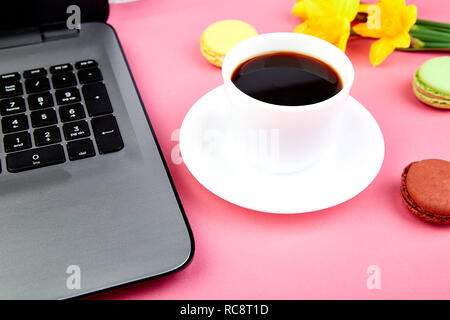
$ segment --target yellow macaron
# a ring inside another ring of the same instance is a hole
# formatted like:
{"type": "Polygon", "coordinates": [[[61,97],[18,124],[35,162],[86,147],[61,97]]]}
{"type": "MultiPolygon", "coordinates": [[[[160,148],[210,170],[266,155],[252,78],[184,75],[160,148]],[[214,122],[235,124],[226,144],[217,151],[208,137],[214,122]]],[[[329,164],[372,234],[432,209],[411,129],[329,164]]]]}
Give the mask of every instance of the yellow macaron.
{"type": "Polygon", "coordinates": [[[201,38],[201,51],[205,58],[212,64],[221,68],[223,60],[230,49],[240,42],[248,38],[258,35],[258,32],[250,25],[244,22],[237,20],[222,20],[224,21],[219,21],[209,26],[204,32],[201,38]]]}

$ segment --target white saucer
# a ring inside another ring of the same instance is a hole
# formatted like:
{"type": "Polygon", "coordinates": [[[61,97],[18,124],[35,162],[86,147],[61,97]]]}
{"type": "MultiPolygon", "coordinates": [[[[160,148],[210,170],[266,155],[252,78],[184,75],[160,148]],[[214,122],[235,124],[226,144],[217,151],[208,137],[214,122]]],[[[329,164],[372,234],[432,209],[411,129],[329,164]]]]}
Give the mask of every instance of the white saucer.
{"type": "Polygon", "coordinates": [[[342,127],[337,138],[337,145],[334,151],[310,168],[294,174],[271,174],[252,167],[230,151],[221,132],[226,132],[225,113],[225,103],[226,99],[224,90],[222,85],[206,94],[193,106],[184,119],[180,133],[180,149],[185,164],[195,178],[206,188],[221,198],[242,207],[258,211],[283,214],[304,213],[328,208],[344,202],[356,196],[370,184],[379,172],[384,158],[384,140],[380,129],[374,118],[358,101],[350,97],[347,104],[342,127]]]}

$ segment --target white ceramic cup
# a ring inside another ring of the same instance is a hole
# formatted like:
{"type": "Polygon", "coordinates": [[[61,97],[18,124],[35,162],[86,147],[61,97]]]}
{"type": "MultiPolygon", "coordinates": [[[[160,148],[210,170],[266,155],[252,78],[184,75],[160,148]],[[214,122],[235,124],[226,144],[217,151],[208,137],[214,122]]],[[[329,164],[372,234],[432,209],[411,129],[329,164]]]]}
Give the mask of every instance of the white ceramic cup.
{"type": "Polygon", "coordinates": [[[354,80],[354,69],[349,59],[343,52],[333,45],[316,37],[294,33],[270,33],[253,37],[243,41],[230,50],[223,61],[222,72],[226,95],[229,100],[227,106],[227,124],[234,135],[235,144],[241,146],[234,149],[241,153],[234,156],[243,156],[249,161],[262,169],[277,173],[290,173],[298,171],[314,164],[329,151],[333,148],[341,117],[354,80]],[[254,99],[237,88],[231,80],[232,74],[239,65],[249,59],[262,54],[271,52],[296,52],[316,58],[329,65],[338,73],[343,83],[343,88],[338,94],[324,101],[314,104],[298,106],[286,106],[270,104],[254,99]]]}

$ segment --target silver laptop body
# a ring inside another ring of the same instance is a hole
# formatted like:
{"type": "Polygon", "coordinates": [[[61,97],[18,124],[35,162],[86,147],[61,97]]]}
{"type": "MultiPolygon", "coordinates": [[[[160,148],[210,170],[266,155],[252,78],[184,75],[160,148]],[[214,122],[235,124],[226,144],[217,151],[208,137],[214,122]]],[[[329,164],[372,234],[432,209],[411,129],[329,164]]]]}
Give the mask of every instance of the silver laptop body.
{"type": "MultiPolygon", "coordinates": [[[[17,96],[25,100],[25,112],[10,115],[5,108],[2,125],[8,133],[1,132],[2,140],[9,134],[15,133],[12,117],[19,115],[28,121],[28,129],[19,132],[31,138],[31,147],[18,151],[6,152],[4,144],[0,151],[0,299],[61,299],[79,296],[162,275],[178,270],[189,262],[193,254],[193,239],[188,223],[130,72],[115,31],[104,22],[83,22],[80,31],[54,29],[45,34],[34,31],[26,33],[6,32],[7,37],[0,37],[0,74],[19,73],[23,94],[17,96]],[[50,87],[49,92],[55,101],[52,108],[58,116],[56,125],[61,133],[61,141],[48,146],[61,146],[65,161],[41,167],[39,158],[35,164],[25,157],[43,157],[37,145],[37,134],[45,132],[45,118],[43,127],[34,127],[34,118],[43,115],[30,107],[29,96],[40,93],[28,93],[24,71],[42,68],[46,69],[50,87]],[[82,159],[70,160],[67,147],[70,142],[77,141],[74,126],[72,132],[65,133],[65,124],[61,108],[70,104],[58,104],[58,99],[65,102],[64,89],[54,89],[52,66],[61,66],[71,64],[77,83],[74,87],[80,92],[79,102],[87,115],[79,121],[87,123],[89,135],[82,138],[91,140],[95,155],[83,158],[87,154],[82,150],[78,154],[82,159]],[[81,83],[77,62],[95,61],[103,79],[97,82],[105,86],[113,111],[99,116],[90,116],[86,103],[87,95],[81,83]],[[102,135],[107,136],[115,130],[98,131],[94,118],[115,117],[123,143],[123,149],[102,154],[99,145],[102,135]],[[13,154],[23,152],[24,164],[13,154]],[[14,172],[18,168],[27,169],[14,172]]],[[[9,99],[8,92],[0,100],[9,99]]]]}

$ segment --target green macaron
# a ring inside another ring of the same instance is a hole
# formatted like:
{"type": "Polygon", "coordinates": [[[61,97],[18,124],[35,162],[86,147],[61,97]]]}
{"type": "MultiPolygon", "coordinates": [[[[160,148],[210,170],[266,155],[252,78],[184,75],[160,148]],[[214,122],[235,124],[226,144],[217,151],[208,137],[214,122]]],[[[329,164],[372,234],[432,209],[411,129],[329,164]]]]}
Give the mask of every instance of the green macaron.
{"type": "Polygon", "coordinates": [[[422,65],[417,71],[413,83],[414,92],[418,99],[429,106],[442,109],[450,109],[450,57],[444,56],[445,57],[440,57],[429,60],[422,65]]]}

